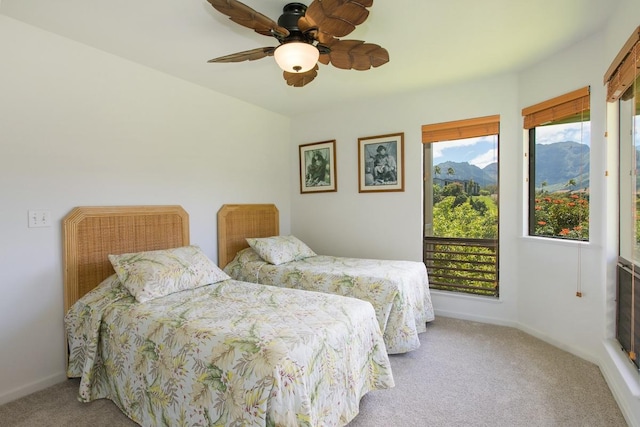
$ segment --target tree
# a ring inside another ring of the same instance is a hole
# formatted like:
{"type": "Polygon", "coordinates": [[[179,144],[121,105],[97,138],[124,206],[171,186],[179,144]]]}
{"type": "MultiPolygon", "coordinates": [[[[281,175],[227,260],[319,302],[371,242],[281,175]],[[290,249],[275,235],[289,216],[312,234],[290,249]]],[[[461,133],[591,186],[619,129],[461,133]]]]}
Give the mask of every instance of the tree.
{"type": "Polygon", "coordinates": [[[476,188],[474,188],[476,184],[474,180],[470,178],[467,184],[467,192],[469,195],[473,195],[476,194],[475,189],[476,188]]]}
{"type": "Polygon", "coordinates": [[[450,196],[445,198],[434,207],[434,236],[469,238],[497,238],[497,209],[487,209],[482,213],[476,209],[469,203],[456,204],[456,197],[450,196]]]}
{"type": "Polygon", "coordinates": [[[463,188],[462,184],[458,182],[454,182],[443,187],[442,196],[446,197],[449,196],[453,196],[466,195],[463,188]]]}

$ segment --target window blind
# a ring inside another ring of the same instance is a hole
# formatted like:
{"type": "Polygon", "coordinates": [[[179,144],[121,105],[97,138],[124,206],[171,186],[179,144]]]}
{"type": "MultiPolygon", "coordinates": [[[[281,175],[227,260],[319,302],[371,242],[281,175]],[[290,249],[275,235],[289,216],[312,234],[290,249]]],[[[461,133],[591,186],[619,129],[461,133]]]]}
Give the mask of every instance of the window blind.
{"type": "Polygon", "coordinates": [[[524,129],[530,129],[548,123],[553,122],[582,114],[590,110],[590,90],[588,86],[543,102],[522,109],[522,114],[524,118],[524,129]]]}
{"type": "Polygon", "coordinates": [[[426,144],[441,141],[445,141],[499,134],[500,115],[493,115],[483,117],[425,125],[422,126],[422,142],[426,144]]]}
{"type": "Polygon", "coordinates": [[[614,102],[618,100],[633,83],[636,78],[637,72],[640,67],[640,25],[632,34],[613,61],[604,76],[604,82],[607,86],[607,102],[614,102]]]}

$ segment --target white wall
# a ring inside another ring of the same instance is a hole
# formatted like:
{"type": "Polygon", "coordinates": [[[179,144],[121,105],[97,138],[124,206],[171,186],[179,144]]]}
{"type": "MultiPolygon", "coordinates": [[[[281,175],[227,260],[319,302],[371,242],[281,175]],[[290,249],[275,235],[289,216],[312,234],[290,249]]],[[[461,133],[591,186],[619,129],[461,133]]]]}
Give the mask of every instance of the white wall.
{"type": "Polygon", "coordinates": [[[292,125],[292,181],[298,181],[297,145],[315,141],[337,139],[338,193],[300,194],[296,186],[292,186],[292,231],[319,253],[361,257],[422,260],[422,151],[420,141],[420,125],[500,113],[500,299],[496,300],[432,292],[436,314],[514,326],[599,365],[631,426],[640,424],[640,402],[634,394],[640,383],[636,374],[635,384],[621,379],[620,362],[610,357],[614,317],[615,281],[612,264],[615,260],[615,242],[610,233],[616,233],[615,188],[610,186],[617,173],[609,145],[617,142],[605,140],[607,109],[602,78],[610,62],[639,22],[640,1],[626,0],[616,16],[625,16],[623,29],[602,31],[518,73],[389,97],[376,103],[370,101],[296,118],[292,125]],[[524,228],[526,211],[526,180],[525,143],[521,113],[522,108],[585,86],[590,86],[592,127],[590,243],[583,245],[528,237],[524,228]],[[357,137],[405,131],[406,190],[401,193],[358,193],[357,160],[357,137]]]}
{"type": "MultiPolygon", "coordinates": [[[[617,134],[616,129],[617,117],[615,104],[608,104],[606,127],[608,138],[605,155],[607,159],[607,167],[609,171],[613,171],[612,179],[607,180],[605,187],[606,198],[603,207],[607,220],[604,257],[607,267],[605,273],[607,285],[605,289],[607,295],[604,308],[606,312],[605,334],[607,338],[601,350],[600,366],[616,399],[627,417],[630,425],[636,426],[640,425],[640,376],[638,371],[621,352],[618,343],[612,338],[615,330],[615,324],[612,317],[615,312],[615,294],[616,266],[618,247],[617,235],[618,231],[617,213],[618,187],[616,178],[617,172],[617,134]]],[[[632,33],[640,24],[640,3],[636,0],[622,0],[604,31],[604,60],[601,71],[602,75],[632,33]]]]}
{"type": "MultiPolygon", "coordinates": [[[[519,105],[520,109],[586,86],[591,87],[591,130],[590,215],[589,244],[579,244],[554,241],[550,239],[524,237],[518,240],[519,262],[519,292],[518,315],[521,328],[594,362],[604,336],[605,315],[603,302],[606,265],[604,258],[604,239],[606,226],[603,208],[605,196],[606,142],[604,136],[606,103],[602,81],[604,58],[602,35],[596,35],[522,72],[519,77],[519,105]],[[578,290],[582,292],[582,298],[575,297],[578,290]]],[[[523,186],[522,194],[526,194],[526,187],[523,186]]]]}
{"type": "MultiPolygon", "coordinates": [[[[504,199],[514,201],[519,199],[517,159],[520,155],[520,130],[517,126],[520,120],[517,108],[517,80],[515,75],[503,75],[449,87],[443,87],[388,98],[375,102],[369,101],[360,105],[343,105],[332,110],[297,118],[292,122],[292,141],[291,156],[297,158],[297,145],[310,142],[336,139],[338,191],[333,193],[299,194],[298,188],[292,186],[292,232],[306,242],[318,253],[346,256],[397,259],[422,260],[422,158],[421,125],[498,114],[501,118],[500,153],[500,188],[501,192],[500,217],[501,268],[501,301],[483,298],[472,298],[440,292],[432,292],[435,308],[439,314],[514,325],[517,320],[517,259],[518,212],[516,203],[504,203],[504,199]],[[358,137],[405,132],[405,191],[390,193],[358,193],[358,137]]],[[[292,180],[298,180],[298,168],[292,167],[292,180]]]]}
{"type": "Polygon", "coordinates": [[[216,211],[225,203],[275,203],[279,206],[283,233],[289,230],[290,176],[289,119],[157,72],[0,16],[0,215],[0,404],[64,379],[65,358],[64,354],[61,219],[76,205],[180,204],[190,213],[191,242],[200,245],[212,259],[217,260],[216,211]],[[27,228],[28,209],[51,210],[54,225],[49,228],[27,228]]]}
{"type": "Polygon", "coordinates": [[[362,257],[422,260],[422,153],[420,127],[424,124],[496,114],[501,115],[500,154],[500,273],[501,295],[498,300],[432,293],[437,314],[515,326],[599,364],[630,424],[640,425],[640,405],[636,389],[611,352],[614,244],[616,188],[604,173],[615,176],[612,143],[603,138],[606,120],[602,74],[638,22],[640,1],[624,0],[615,15],[621,26],[609,25],[600,33],[521,72],[481,79],[449,87],[434,88],[354,105],[337,104],[333,110],[298,117],[293,121],[41,31],[0,16],[0,94],[0,284],[3,296],[0,300],[0,403],[62,380],[64,367],[60,220],[74,205],[181,204],[191,215],[191,239],[216,259],[215,213],[223,203],[275,202],[280,209],[282,233],[294,232],[319,253],[362,257]],[[587,85],[592,86],[592,185],[591,242],[578,252],[577,245],[524,237],[524,148],[521,108],[587,85]],[[405,132],[405,192],[358,194],[357,138],[395,132],[405,132]],[[298,145],[332,139],[337,141],[338,192],[299,195],[298,145]],[[48,209],[53,213],[54,227],[34,230],[26,227],[28,209],[48,209]],[[581,276],[582,299],[575,297],[577,271],[581,276]]]}

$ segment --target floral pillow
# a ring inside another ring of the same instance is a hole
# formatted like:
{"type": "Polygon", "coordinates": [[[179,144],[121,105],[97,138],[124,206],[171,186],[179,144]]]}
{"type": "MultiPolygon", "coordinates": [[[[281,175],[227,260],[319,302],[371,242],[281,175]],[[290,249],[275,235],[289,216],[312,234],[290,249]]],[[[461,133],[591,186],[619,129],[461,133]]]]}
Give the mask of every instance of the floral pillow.
{"type": "Polygon", "coordinates": [[[299,260],[316,255],[307,245],[294,236],[291,235],[287,236],[276,236],[264,238],[247,238],[246,241],[258,254],[263,259],[267,262],[276,265],[295,260],[299,260]]]}
{"type": "Polygon", "coordinates": [[[206,285],[229,279],[231,278],[216,266],[202,251],[198,246],[193,245],[170,249],[108,256],[121,283],[139,302],[144,302],[173,293],[206,285]]]}

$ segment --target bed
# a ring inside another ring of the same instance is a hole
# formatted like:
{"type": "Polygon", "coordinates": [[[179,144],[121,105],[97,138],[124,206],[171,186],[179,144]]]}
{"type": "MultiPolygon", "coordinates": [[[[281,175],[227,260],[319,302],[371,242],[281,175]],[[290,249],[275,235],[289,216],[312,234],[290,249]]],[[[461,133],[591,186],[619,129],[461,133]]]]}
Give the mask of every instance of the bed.
{"type": "Polygon", "coordinates": [[[68,353],[67,376],[80,378],[78,400],[86,402],[102,398],[110,399],[132,420],[143,426],[172,425],[283,426],[343,426],[358,414],[360,398],[369,391],[394,387],[394,382],[381,332],[371,305],[356,299],[296,290],[258,285],[231,279],[206,257],[198,246],[189,244],[188,214],[180,206],[134,206],[130,207],[79,207],[72,210],[63,220],[65,327],[68,353]]]}
{"type": "Polygon", "coordinates": [[[279,236],[279,212],[274,204],[225,204],[218,212],[218,265],[234,279],[268,285],[308,290],[359,298],[373,304],[380,327],[383,332],[385,345],[389,354],[405,353],[416,349],[420,346],[419,334],[426,331],[427,323],[435,318],[428,285],[427,269],[423,263],[410,261],[362,259],[318,255],[293,236],[279,236]]]}

